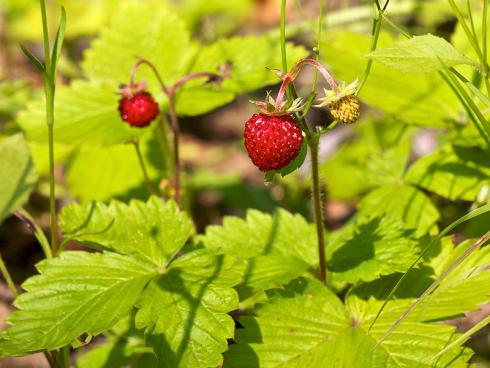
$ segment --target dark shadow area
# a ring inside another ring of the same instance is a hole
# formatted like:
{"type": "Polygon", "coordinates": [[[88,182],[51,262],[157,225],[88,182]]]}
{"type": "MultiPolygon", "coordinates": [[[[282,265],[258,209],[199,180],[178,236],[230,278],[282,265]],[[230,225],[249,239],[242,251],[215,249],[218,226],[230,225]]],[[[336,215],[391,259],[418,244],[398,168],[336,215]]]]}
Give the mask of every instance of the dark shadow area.
{"type": "Polygon", "coordinates": [[[373,258],[375,254],[374,247],[375,242],[381,239],[381,237],[378,233],[381,218],[374,218],[368,222],[360,225],[355,231],[352,237],[345,241],[341,247],[334,251],[328,263],[328,269],[333,272],[343,272],[353,268],[368,260],[373,258]]]}

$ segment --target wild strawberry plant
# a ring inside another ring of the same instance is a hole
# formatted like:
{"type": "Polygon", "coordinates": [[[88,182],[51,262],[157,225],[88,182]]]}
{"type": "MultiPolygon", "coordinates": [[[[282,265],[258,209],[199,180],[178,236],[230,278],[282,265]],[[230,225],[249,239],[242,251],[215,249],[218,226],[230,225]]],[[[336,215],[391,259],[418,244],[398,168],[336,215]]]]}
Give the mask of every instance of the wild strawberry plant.
{"type": "MultiPolygon", "coordinates": [[[[0,141],[0,220],[14,213],[38,239],[46,258],[37,264],[38,273],[24,281],[6,328],[0,335],[0,355],[4,357],[43,352],[51,367],[219,367],[467,367],[474,352],[464,343],[490,321],[487,317],[462,334],[446,321],[476,310],[489,301],[490,261],[488,216],[490,179],[489,68],[487,57],[488,2],[464,10],[451,0],[447,4],[459,22],[451,42],[431,34],[412,36],[390,19],[390,2],[373,1],[375,13],[371,37],[343,31],[322,34],[324,17],[321,0],[316,50],[311,56],[305,47],[286,43],[286,0],[281,1],[280,40],[271,35],[224,38],[208,44],[194,39],[175,7],[155,1],[120,1],[111,20],[83,56],[82,73],[67,86],[57,87],[57,61],[61,54],[65,20],[63,9],[55,42],[51,46],[45,2],[40,0],[44,37],[44,59],[22,48],[42,76],[45,94],[29,104],[16,120],[22,132],[0,141]],[[311,194],[311,216],[276,208],[268,213],[250,207],[243,218],[230,216],[198,233],[191,213],[193,173],[181,163],[180,117],[202,115],[228,103],[236,97],[281,81],[277,94],[270,92],[244,124],[244,149],[267,181],[300,192],[305,186],[311,194]],[[48,238],[32,216],[22,208],[41,175],[48,173],[51,230],[48,238]],[[355,201],[358,210],[335,231],[326,230],[324,201],[355,201]],[[439,146],[421,158],[414,154],[414,137],[421,134],[419,127],[439,129],[439,146]],[[320,152],[342,125],[353,135],[323,163],[320,152]],[[296,79],[309,68],[312,84],[300,89],[296,79]],[[310,120],[314,110],[332,115],[327,124],[310,120]],[[79,199],[57,211],[56,202],[68,194],[79,199]],[[66,183],[56,182],[55,164],[66,167],[66,183]],[[299,177],[308,154],[309,179],[299,177]],[[74,241],[84,246],[79,250],[65,250],[74,241]],[[457,247],[451,234],[458,231],[457,247]]],[[[18,291],[3,261],[0,270],[15,295],[18,291]]]]}

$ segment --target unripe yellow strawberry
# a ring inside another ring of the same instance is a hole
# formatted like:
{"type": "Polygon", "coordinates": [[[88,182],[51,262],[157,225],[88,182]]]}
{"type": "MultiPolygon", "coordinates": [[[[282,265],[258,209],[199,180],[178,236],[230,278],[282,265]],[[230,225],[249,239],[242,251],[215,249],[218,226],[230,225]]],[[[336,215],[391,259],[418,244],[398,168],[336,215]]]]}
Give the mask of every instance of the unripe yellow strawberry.
{"type": "Polygon", "coordinates": [[[351,124],[357,121],[359,117],[360,106],[358,98],[354,95],[348,95],[343,97],[338,100],[331,103],[329,107],[332,115],[336,120],[342,123],[351,124]]]}

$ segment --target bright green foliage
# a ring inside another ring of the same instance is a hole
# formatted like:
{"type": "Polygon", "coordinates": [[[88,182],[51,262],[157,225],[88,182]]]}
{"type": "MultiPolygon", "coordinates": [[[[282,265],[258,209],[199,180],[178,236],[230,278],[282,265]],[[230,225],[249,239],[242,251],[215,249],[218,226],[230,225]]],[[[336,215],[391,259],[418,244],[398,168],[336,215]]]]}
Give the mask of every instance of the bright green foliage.
{"type": "MultiPolygon", "coordinates": [[[[91,82],[79,80],[74,82],[68,87],[61,87],[57,93],[55,104],[56,123],[54,129],[56,142],[68,144],[113,144],[127,141],[134,136],[139,136],[143,131],[130,127],[120,119],[118,109],[117,85],[104,82],[91,82]]],[[[47,142],[47,129],[45,125],[45,115],[44,98],[33,102],[28,109],[21,114],[18,121],[30,141],[47,142]]]]}
{"type": "MultiPolygon", "coordinates": [[[[123,1],[117,11],[113,16],[108,27],[102,30],[99,37],[92,44],[90,49],[86,51],[83,63],[83,68],[89,79],[102,79],[115,83],[114,87],[117,88],[118,84],[129,82],[129,73],[137,57],[143,57],[153,62],[164,80],[169,84],[175,81],[186,69],[197,51],[197,44],[192,42],[183,22],[178,19],[178,15],[170,11],[158,1],[148,1],[141,3],[134,1],[123,1]]],[[[155,81],[155,77],[148,68],[142,67],[141,72],[138,72],[138,79],[155,81]]]]}
{"type": "Polygon", "coordinates": [[[121,253],[141,257],[159,267],[165,267],[172,260],[191,234],[192,225],[185,213],[180,212],[173,201],[164,203],[160,198],[153,196],[146,203],[135,200],[131,201],[129,205],[113,200],[109,205],[97,202],[82,206],[75,204],[64,208],[60,216],[62,229],[66,237],[83,242],[88,245],[97,248],[108,249],[121,253]]]}
{"type": "MultiPolygon", "coordinates": [[[[83,334],[96,335],[112,327],[123,318],[128,316],[134,307],[139,308],[136,317],[136,328],[145,329],[145,343],[152,347],[159,360],[159,365],[168,367],[213,366],[221,364],[221,353],[227,349],[227,340],[233,336],[234,322],[227,314],[238,306],[238,297],[232,287],[240,281],[242,270],[239,262],[207,249],[196,250],[181,257],[174,258],[190,236],[192,226],[184,213],[177,210],[175,203],[152,197],[145,203],[133,200],[129,205],[114,201],[107,205],[96,203],[83,206],[75,204],[65,208],[61,216],[63,229],[67,238],[81,241],[90,246],[105,249],[105,253],[65,252],[59,257],[41,262],[38,266],[41,275],[30,278],[24,285],[27,292],[18,297],[15,304],[18,309],[8,320],[13,326],[5,330],[0,341],[0,355],[19,355],[37,351],[57,349],[73,342],[83,334]]],[[[107,356],[109,349],[123,349],[121,360],[143,351],[137,347],[121,344],[98,351],[102,359],[107,356]]]]}
{"type": "MultiPolygon", "coordinates": [[[[450,121],[458,119],[458,107],[457,100],[453,93],[437,74],[431,75],[424,74],[407,76],[398,70],[377,63],[373,63],[368,82],[361,91],[360,97],[371,106],[380,109],[388,115],[409,124],[428,127],[447,127],[450,121]]],[[[365,67],[366,60],[365,55],[369,50],[371,41],[370,36],[343,32],[326,35],[322,48],[329,51],[325,63],[333,68],[336,76],[342,80],[351,81],[361,76],[365,67]]],[[[380,48],[393,43],[393,38],[386,33],[382,32],[378,44],[380,48]]]]}
{"type": "Polygon", "coordinates": [[[200,250],[186,255],[176,260],[166,273],[154,279],[144,292],[137,306],[139,310],[136,316],[136,328],[146,327],[145,336],[146,342],[153,348],[163,367],[208,367],[220,365],[222,361],[221,353],[227,350],[227,339],[232,337],[234,332],[234,320],[227,314],[238,306],[238,295],[230,287],[239,282],[241,275],[240,268],[236,266],[236,262],[222,256],[217,256],[209,250],[200,250]]]}
{"type": "Polygon", "coordinates": [[[407,181],[451,200],[462,199],[470,201],[475,200],[482,187],[490,184],[490,151],[474,147],[453,146],[447,145],[428,155],[418,160],[409,170],[406,177],[407,181]]]}
{"type": "MultiPolygon", "coordinates": [[[[231,345],[226,367],[298,367],[312,366],[357,368],[362,360],[362,367],[413,367],[415,363],[420,367],[432,367],[431,357],[444,348],[454,332],[454,327],[413,322],[403,323],[396,337],[392,336],[382,343],[380,347],[372,351],[377,340],[396,318],[400,307],[389,310],[369,334],[367,330],[377,308],[353,296],[348,298],[347,307],[329,290],[316,280],[297,279],[281,290],[269,292],[270,302],[256,308],[256,317],[243,317],[239,320],[245,329],[238,329],[236,335],[237,345],[231,345]]],[[[442,367],[453,359],[451,367],[465,367],[469,354],[464,350],[456,348],[443,355],[436,366],[442,367]]]]}
{"type": "MultiPolygon", "coordinates": [[[[67,183],[71,194],[84,202],[95,200],[107,201],[115,197],[127,196],[128,191],[134,197],[147,198],[148,190],[144,184],[144,176],[133,144],[119,144],[107,147],[82,147],[74,156],[70,164],[67,175],[67,183]]],[[[139,145],[150,179],[154,181],[154,187],[158,186],[158,179],[168,174],[165,168],[161,168],[161,161],[162,153],[155,140],[141,139],[139,145]]]]}
{"type": "Polygon", "coordinates": [[[424,73],[433,72],[444,69],[445,66],[448,67],[460,64],[476,65],[477,64],[454,48],[451,44],[442,38],[429,34],[421,36],[416,36],[410,39],[398,41],[391,45],[379,48],[375,51],[368,54],[367,57],[382,63],[390,67],[398,69],[404,72],[424,73]]]}
{"type": "Polygon", "coordinates": [[[27,200],[32,189],[36,181],[33,164],[29,148],[23,136],[19,134],[0,141],[0,222],[9,214],[23,205],[27,200]]]}
{"type": "Polygon", "coordinates": [[[390,217],[365,217],[345,227],[337,233],[332,235],[326,247],[327,266],[332,282],[342,282],[355,283],[359,281],[371,281],[382,275],[405,271],[414,260],[419,252],[418,242],[413,239],[412,231],[404,230],[401,223],[390,217]]]}
{"type": "Polygon", "coordinates": [[[317,260],[316,251],[316,236],[314,225],[307,222],[300,215],[293,215],[281,209],[270,215],[254,210],[248,210],[246,220],[234,217],[226,217],[223,221],[223,226],[211,226],[207,228],[205,236],[199,238],[207,248],[238,257],[246,262],[243,277],[243,281],[239,288],[242,293],[252,290],[264,290],[285,283],[302,274],[309,268],[316,265],[317,260]]]}
{"type": "Polygon", "coordinates": [[[342,200],[349,200],[379,185],[399,183],[405,171],[412,143],[412,135],[410,130],[398,122],[368,121],[357,125],[356,130],[356,137],[345,142],[326,162],[321,165],[321,171],[326,181],[329,197],[342,200]]]}
{"type": "MultiPolygon", "coordinates": [[[[452,318],[477,309],[482,305],[488,302],[488,297],[490,294],[490,269],[487,268],[490,263],[490,248],[487,246],[474,252],[468,258],[446,277],[428,299],[422,303],[414,313],[414,316],[419,320],[432,320],[452,318]]],[[[442,247],[440,252],[436,259],[432,261],[431,265],[434,269],[435,276],[439,276],[452,262],[474,243],[471,240],[458,245],[455,249],[451,241],[442,242],[442,247]]]]}
{"type": "Polygon", "coordinates": [[[416,235],[421,236],[427,233],[435,227],[440,216],[437,209],[427,196],[420,190],[411,185],[403,184],[388,184],[380,187],[370,192],[363,198],[359,204],[360,216],[380,216],[387,215],[397,219],[404,224],[404,228],[416,230],[416,235]]]}
{"type": "Polygon", "coordinates": [[[2,333],[0,344],[0,355],[20,355],[37,351],[57,349],[69,344],[84,333],[95,335],[111,327],[121,318],[129,313],[143,289],[156,272],[148,263],[117,254],[96,254],[76,251],[63,253],[59,258],[43,261],[37,265],[40,275],[31,278],[22,285],[27,292],[19,295],[14,304],[19,310],[9,316],[8,323],[13,325],[2,333]]]}
{"type": "MultiPolygon", "coordinates": [[[[232,66],[231,79],[224,82],[221,88],[204,86],[205,79],[193,81],[177,94],[177,110],[178,114],[193,115],[203,114],[229,102],[238,94],[279,82],[279,78],[264,67],[280,67],[280,48],[275,38],[254,36],[221,40],[214,44],[204,46],[192,40],[177,14],[171,12],[158,1],[139,2],[123,1],[109,26],[105,28],[86,53],[82,66],[90,81],[75,80],[70,87],[61,88],[57,93],[55,112],[57,119],[55,127],[55,140],[62,143],[102,145],[122,143],[142,134],[141,130],[130,127],[122,121],[117,110],[118,88],[121,83],[129,83],[130,70],[139,56],[153,62],[168,87],[189,72],[217,72],[217,67],[231,61],[232,66]]],[[[30,140],[44,142],[47,138],[43,117],[44,103],[42,99],[34,102],[26,112],[21,115],[19,122],[30,140]]],[[[166,102],[156,78],[147,66],[141,66],[136,77],[137,81],[147,81],[150,90],[161,103],[163,110],[167,110],[166,102]]],[[[306,56],[305,48],[288,45],[288,54],[292,62],[306,56]]]]}

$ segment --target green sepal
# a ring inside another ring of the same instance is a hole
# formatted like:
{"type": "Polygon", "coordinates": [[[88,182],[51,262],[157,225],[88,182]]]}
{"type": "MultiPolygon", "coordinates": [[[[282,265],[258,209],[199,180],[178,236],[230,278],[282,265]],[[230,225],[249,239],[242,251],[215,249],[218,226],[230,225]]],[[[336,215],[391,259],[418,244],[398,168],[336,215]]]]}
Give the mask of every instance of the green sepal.
{"type": "Polygon", "coordinates": [[[303,141],[301,148],[296,158],[293,160],[286,166],[279,170],[273,170],[269,171],[265,174],[264,181],[267,184],[271,182],[276,174],[280,174],[282,178],[291,173],[300,167],[304,162],[306,157],[307,149],[307,144],[305,139],[303,141]]]}

